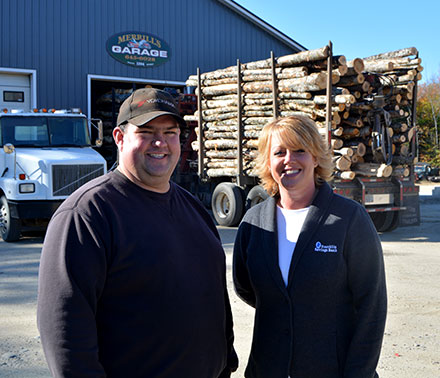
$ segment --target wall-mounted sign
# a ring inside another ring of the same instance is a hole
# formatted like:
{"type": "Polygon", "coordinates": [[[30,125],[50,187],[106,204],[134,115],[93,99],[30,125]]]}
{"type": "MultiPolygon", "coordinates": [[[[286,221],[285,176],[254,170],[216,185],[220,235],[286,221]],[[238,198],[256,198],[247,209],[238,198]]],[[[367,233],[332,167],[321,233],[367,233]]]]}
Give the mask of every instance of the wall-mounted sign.
{"type": "Polygon", "coordinates": [[[108,53],[115,59],[124,64],[141,68],[157,66],[168,61],[171,55],[171,50],[165,41],[151,34],[142,32],[124,32],[113,35],[107,40],[106,47],[108,53]]]}

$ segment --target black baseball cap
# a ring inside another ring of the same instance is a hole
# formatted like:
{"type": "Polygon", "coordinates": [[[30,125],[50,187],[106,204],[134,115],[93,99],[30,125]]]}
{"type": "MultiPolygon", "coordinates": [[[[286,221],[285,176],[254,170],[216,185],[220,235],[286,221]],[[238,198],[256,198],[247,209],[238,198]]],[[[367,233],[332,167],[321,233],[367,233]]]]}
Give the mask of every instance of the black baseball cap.
{"type": "Polygon", "coordinates": [[[119,110],[117,121],[117,126],[129,122],[137,126],[141,126],[150,121],[162,115],[169,115],[174,117],[178,121],[181,126],[186,126],[186,123],[179,113],[176,102],[172,96],[168,92],[154,88],[142,88],[135,91],[124,101],[119,110]]]}

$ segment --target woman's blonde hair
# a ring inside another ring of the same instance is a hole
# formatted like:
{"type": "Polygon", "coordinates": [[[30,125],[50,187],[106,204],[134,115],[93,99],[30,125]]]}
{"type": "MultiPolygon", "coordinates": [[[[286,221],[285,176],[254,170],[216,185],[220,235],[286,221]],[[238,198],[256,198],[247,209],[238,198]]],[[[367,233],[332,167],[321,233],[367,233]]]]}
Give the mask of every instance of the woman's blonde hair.
{"type": "Polygon", "coordinates": [[[271,174],[269,165],[270,159],[271,139],[274,134],[278,136],[280,140],[283,140],[286,148],[295,150],[300,149],[310,152],[318,164],[314,171],[315,183],[318,186],[331,179],[333,168],[332,157],[324,139],[319,132],[315,123],[307,117],[299,115],[276,119],[265,126],[260,133],[258,147],[259,154],[256,160],[256,168],[258,175],[265,190],[272,196],[278,195],[279,190],[278,185],[273,178],[271,174]]]}

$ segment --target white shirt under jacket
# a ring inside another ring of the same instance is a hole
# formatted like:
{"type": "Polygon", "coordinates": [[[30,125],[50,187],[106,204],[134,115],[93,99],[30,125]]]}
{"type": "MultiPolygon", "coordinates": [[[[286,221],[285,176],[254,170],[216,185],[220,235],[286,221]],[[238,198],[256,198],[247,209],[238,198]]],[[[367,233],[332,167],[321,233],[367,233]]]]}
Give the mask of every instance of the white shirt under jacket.
{"type": "Polygon", "coordinates": [[[278,245],[278,258],[280,270],[286,287],[287,288],[289,271],[294,250],[300,233],[304,222],[309,211],[309,207],[301,209],[285,209],[277,206],[277,223],[278,245]]]}

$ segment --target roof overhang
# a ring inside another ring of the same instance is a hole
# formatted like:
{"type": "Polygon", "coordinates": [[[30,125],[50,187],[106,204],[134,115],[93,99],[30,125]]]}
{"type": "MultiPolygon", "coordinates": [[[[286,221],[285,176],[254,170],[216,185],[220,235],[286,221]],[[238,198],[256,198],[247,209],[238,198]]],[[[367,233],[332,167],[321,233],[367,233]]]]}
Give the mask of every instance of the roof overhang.
{"type": "Polygon", "coordinates": [[[307,50],[306,48],[295,41],[257,16],[248,10],[232,0],[216,0],[225,5],[256,25],[287,45],[292,48],[301,51],[307,50]]]}

